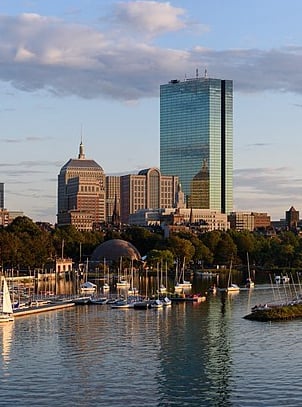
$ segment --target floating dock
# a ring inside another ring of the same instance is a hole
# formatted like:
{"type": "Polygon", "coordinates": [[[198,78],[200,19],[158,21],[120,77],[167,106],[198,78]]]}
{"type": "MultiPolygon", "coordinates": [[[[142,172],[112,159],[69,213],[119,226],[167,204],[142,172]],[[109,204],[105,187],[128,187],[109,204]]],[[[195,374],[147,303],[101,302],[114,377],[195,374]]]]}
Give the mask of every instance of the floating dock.
{"type": "Polygon", "coordinates": [[[48,303],[39,305],[33,305],[26,308],[15,309],[13,313],[14,317],[18,317],[45,312],[50,311],[63,309],[68,308],[75,306],[75,303],[71,301],[72,302],[52,303],[48,303]]]}

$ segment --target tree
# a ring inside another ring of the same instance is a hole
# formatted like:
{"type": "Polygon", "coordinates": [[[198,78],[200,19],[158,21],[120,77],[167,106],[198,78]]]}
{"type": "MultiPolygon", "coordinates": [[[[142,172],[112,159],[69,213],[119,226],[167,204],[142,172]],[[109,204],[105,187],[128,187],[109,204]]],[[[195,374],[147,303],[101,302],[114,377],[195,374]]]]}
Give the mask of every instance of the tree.
{"type": "Polygon", "coordinates": [[[171,237],[167,239],[167,244],[169,248],[173,254],[175,259],[179,259],[181,262],[185,261],[187,265],[190,261],[191,261],[194,255],[195,251],[193,244],[188,240],[187,239],[183,239],[177,236],[171,236],[171,237]]]}

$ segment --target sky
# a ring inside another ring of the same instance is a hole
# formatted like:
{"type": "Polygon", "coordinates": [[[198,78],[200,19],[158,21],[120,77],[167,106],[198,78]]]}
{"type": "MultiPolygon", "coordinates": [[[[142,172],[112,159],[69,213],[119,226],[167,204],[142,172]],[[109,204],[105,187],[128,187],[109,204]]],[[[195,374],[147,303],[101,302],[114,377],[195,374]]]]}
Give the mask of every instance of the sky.
{"type": "Polygon", "coordinates": [[[208,77],[233,80],[234,92],[234,210],[267,212],[274,221],[285,217],[285,211],[293,206],[302,213],[302,27],[301,22],[302,4],[301,0],[213,0],[129,1],[97,0],[0,0],[0,181],[5,183],[5,207],[12,211],[20,210],[35,221],[56,222],[57,200],[57,177],[62,166],[71,158],[76,158],[82,136],[87,158],[93,159],[101,165],[107,175],[135,173],[144,168],[159,167],[159,87],[170,80],[194,77],[197,68],[200,74],[207,70],[208,77]]]}

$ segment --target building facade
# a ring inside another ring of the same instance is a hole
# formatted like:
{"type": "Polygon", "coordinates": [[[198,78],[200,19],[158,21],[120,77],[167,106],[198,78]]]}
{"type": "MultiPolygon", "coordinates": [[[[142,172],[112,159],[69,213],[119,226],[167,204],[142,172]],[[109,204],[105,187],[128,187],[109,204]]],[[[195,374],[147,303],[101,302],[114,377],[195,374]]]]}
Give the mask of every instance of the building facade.
{"type": "Polygon", "coordinates": [[[286,217],[286,228],[289,230],[296,230],[299,222],[299,211],[297,211],[292,205],[291,208],[285,213],[286,217]]]}
{"type": "Polygon", "coordinates": [[[188,231],[195,229],[201,232],[207,232],[217,230],[225,231],[230,228],[227,215],[219,212],[209,210],[201,209],[177,208],[173,208],[168,208],[156,209],[151,210],[151,209],[140,210],[129,216],[130,220],[129,224],[140,226],[161,225],[166,230],[182,230],[177,227],[182,226],[188,231]]]}
{"type": "Polygon", "coordinates": [[[58,226],[73,224],[78,230],[91,230],[106,220],[105,195],[105,175],[101,166],[91,159],[86,159],[82,142],[80,143],[79,154],[77,159],[71,159],[62,167],[58,177],[58,215],[57,213],[58,226]]]}
{"type": "Polygon", "coordinates": [[[229,80],[214,79],[206,77],[198,77],[198,71],[195,78],[182,81],[173,80],[166,84],[160,86],[160,169],[163,174],[172,174],[178,176],[187,200],[188,204],[198,208],[214,210],[229,214],[233,208],[233,82],[229,80]]]}
{"type": "Polygon", "coordinates": [[[266,229],[266,230],[271,228],[271,218],[267,213],[257,212],[252,212],[252,214],[254,218],[254,229],[257,230],[262,229],[266,229]]]}
{"type": "Polygon", "coordinates": [[[121,183],[121,222],[125,224],[129,224],[129,216],[134,213],[142,209],[154,209],[171,207],[175,206],[177,197],[179,192],[179,184],[178,177],[165,175],[164,177],[157,168],[151,168],[140,171],[138,174],[130,174],[120,177],[121,183]]]}
{"type": "Polygon", "coordinates": [[[120,203],[120,176],[106,176],[106,217],[107,223],[118,224],[120,223],[120,214],[121,210],[120,203]]]}

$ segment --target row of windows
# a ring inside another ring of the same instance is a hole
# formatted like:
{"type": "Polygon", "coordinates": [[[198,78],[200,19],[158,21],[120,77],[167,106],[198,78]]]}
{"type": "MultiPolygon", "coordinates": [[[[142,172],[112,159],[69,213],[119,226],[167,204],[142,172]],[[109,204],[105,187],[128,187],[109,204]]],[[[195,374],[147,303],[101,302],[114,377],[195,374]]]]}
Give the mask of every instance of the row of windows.
{"type": "Polygon", "coordinates": [[[100,190],[100,188],[99,187],[91,186],[84,186],[82,185],[80,189],[82,193],[83,192],[99,192],[100,190]]]}

